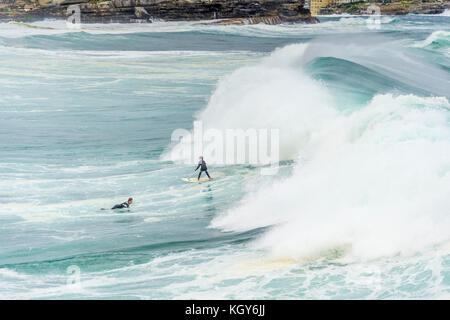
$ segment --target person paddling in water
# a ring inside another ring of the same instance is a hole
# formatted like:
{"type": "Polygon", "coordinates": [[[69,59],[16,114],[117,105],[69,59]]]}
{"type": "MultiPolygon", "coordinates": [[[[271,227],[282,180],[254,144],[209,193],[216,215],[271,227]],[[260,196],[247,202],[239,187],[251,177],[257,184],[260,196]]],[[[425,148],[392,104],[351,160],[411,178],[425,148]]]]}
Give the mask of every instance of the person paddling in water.
{"type": "Polygon", "coordinates": [[[210,180],[213,179],[209,174],[207,170],[207,166],[205,161],[204,160],[202,156],[200,156],[199,159],[198,165],[194,172],[198,170],[200,167],[200,171],[198,176],[198,180],[199,182],[202,172],[205,172],[208,177],[210,180]]]}
{"type": "MultiPolygon", "coordinates": [[[[133,201],[133,198],[129,198],[128,201],[124,202],[123,203],[114,205],[111,209],[112,210],[120,209],[124,209],[128,208],[132,205],[133,201]]],[[[104,208],[100,208],[100,210],[107,210],[104,208]]]]}

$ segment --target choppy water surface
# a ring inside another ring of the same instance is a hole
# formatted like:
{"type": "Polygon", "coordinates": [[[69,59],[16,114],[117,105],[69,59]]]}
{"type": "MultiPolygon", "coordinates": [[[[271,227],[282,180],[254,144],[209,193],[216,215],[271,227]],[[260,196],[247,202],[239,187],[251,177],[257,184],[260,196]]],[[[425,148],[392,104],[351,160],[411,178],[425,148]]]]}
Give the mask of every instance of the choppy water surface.
{"type": "Polygon", "coordinates": [[[210,26],[194,23],[156,23],[148,25],[85,25],[79,30],[68,29],[63,21],[45,21],[27,25],[0,23],[0,298],[50,299],[97,298],[190,299],[195,298],[329,299],[450,298],[450,90],[450,16],[426,16],[383,17],[379,28],[369,28],[364,17],[323,17],[319,25],[288,25],[210,26]],[[280,128],[281,169],[278,176],[261,176],[258,168],[242,165],[210,166],[211,174],[221,176],[214,183],[186,184],[178,178],[192,176],[193,166],[170,161],[171,134],[176,128],[192,129],[194,120],[201,120],[208,128],[280,128]],[[130,210],[119,212],[97,210],[126,200],[131,195],[136,201],[130,210]],[[81,287],[68,286],[76,271],[80,271],[81,287]]]}

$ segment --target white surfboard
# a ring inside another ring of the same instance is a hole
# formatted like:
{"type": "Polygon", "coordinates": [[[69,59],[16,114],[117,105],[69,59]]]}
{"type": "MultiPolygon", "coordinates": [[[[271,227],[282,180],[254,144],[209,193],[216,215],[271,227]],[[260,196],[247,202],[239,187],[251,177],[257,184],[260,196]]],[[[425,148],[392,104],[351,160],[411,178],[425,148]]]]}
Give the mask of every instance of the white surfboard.
{"type": "Polygon", "coordinates": [[[185,182],[189,182],[193,183],[198,182],[210,181],[210,179],[206,177],[201,177],[199,181],[198,178],[181,178],[181,180],[185,182]]]}

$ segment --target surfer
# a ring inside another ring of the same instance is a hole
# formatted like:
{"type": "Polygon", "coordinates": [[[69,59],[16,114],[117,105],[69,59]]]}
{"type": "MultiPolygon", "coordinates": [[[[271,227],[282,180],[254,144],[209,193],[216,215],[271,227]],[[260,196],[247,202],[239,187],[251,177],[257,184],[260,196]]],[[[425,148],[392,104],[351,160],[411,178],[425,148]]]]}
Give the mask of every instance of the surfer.
{"type": "MultiPolygon", "coordinates": [[[[122,209],[129,208],[132,204],[133,202],[133,198],[130,197],[127,201],[120,204],[117,204],[112,207],[111,210],[122,209]]],[[[106,210],[105,208],[101,208],[100,210],[106,210]]]]}
{"type": "Polygon", "coordinates": [[[202,156],[200,156],[199,159],[198,165],[194,172],[198,170],[200,167],[200,171],[198,176],[198,180],[200,180],[200,179],[202,172],[205,172],[208,177],[210,180],[214,178],[211,178],[207,170],[207,166],[205,161],[204,160],[202,156]]]}

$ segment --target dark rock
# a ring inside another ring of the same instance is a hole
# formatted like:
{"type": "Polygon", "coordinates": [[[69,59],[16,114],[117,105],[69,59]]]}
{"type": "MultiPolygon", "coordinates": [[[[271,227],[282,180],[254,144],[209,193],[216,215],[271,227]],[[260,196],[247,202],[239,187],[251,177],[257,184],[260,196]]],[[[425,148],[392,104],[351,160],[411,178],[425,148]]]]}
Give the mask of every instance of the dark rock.
{"type": "Polygon", "coordinates": [[[446,9],[450,9],[450,1],[442,0],[419,1],[419,0],[400,1],[394,0],[388,2],[384,0],[380,0],[376,1],[372,0],[371,2],[352,3],[337,5],[332,5],[320,10],[320,14],[341,14],[345,13],[354,14],[368,14],[368,7],[371,5],[377,5],[380,9],[380,13],[383,15],[393,15],[416,14],[438,14],[443,13],[446,9]]]}
{"type": "Polygon", "coordinates": [[[67,7],[74,4],[81,6],[81,23],[98,22],[133,22],[137,20],[150,22],[154,19],[160,19],[168,21],[181,20],[192,20],[231,19],[236,23],[240,22],[245,23],[317,23],[318,19],[310,16],[309,10],[304,8],[304,0],[22,0],[18,1],[8,0],[2,0],[0,7],[0,18],[21,21],[28,21],[51,17],[64,18],[68,16],[67,7]]]}

